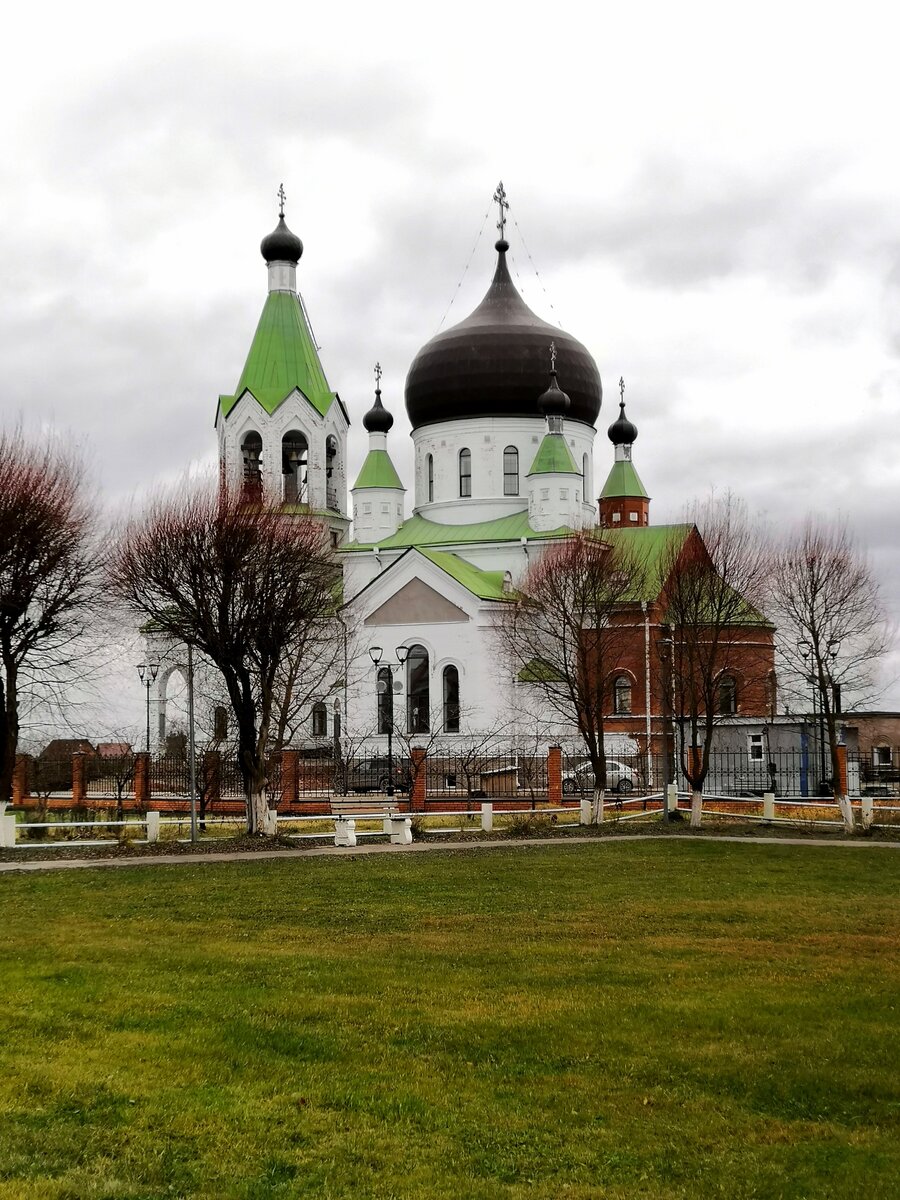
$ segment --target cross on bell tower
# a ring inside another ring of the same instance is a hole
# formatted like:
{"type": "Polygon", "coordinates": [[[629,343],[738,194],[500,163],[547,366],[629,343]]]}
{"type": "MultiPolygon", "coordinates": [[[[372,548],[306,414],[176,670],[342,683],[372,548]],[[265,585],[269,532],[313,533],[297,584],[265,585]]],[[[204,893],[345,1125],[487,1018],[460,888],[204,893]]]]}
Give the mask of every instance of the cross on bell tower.
{"type": "Polygon", "coordinates": [[[279,216],[284,218],[284,210],[286,195],[282,182],[279,187],[277,195],[279,200],[279,216]]]}

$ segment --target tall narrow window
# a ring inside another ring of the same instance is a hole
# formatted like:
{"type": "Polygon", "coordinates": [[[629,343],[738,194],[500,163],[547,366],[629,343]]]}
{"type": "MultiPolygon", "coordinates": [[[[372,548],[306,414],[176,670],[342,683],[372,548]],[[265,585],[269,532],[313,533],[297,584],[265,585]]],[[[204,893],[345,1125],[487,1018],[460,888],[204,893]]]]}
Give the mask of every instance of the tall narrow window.
{"type": "Polygon", "coordinates": [[[312,709],[312,737],[323,737],[327,736],[327,708],[325,702],[317,702],[312,709]]]}
{"type": "Polygon", "coordinates": [[[737,713],[737,699],[736,682],[733,676],[723,675],[720,679],[718,685],[718,712],[722,715],[728,715],[737,713]]]}
{"type": "Polygon", "coordinates": [[[586,503],[590,492],[589,463],[589,457],[586,452],[583,456],[582,473],[582,495],[586,503]]]}
{"type": "Polygon", "coordinates": [[[432,454],[427,454],[426,459],[427,491],[427,498],[428,502],[433,502],[434,498],[434,460],[432,454]]]}
{"type": "Polygon", "coordinates": [[[258,432],[250,431],[245,435],[241,446],[243,466],[243,477],[242,486],[243,494],[249,498],[257,498],[261,496],[262,488],[261,456],[262,452],[262,439],[258,432]]]}
{"type": "Polygon", "coordinates": [[[631,681],[626,675],[620,675],[614,678],[613,687],[613,712],[618,715],[626,715],[631,713],[632,705],[632,688],[631,681]]]}
{"type": "Polygon", "coordinates": [[[503,495],[508,496],[519,496],[519,459],[517,447],[507,446],[503,453],[503,495]]]}
{"type": "Polygon", "coordinates": [[[381,735],[393,730],[393,692],[391,686],[391,673],[389,669],[382,667],[377,671],[377,732],[381,735]]]}
{"type": "Polygon", "coordinates": [[[459,493],[460,497],[471,497],[471,451],[467,448],[462,448],[459,453],[459,493]]]}
{"type": "Polygon", "coordinates": [[[296,430],[291,430],[282,437],[282,497],[285,504],[307,502],[308,443],[304,434],[296,430]]]}
{"type": "Polygon", "coordinates": [[[445,732],[459,732],[460,724],[459,681],[459,672],[456,666],[451,665],[444,668],[443,675],[443,727],[445,732]]]}
{"type": "Polygon", "coordinates": [[[421,733],[428,732],[430,728],[429,661],[428,653],[424,646],[416,644],[411,647],[407,658],[407,695],[408,713],[407,727],[409,733],[421,733]]]}
{"type": "Polygon", "coordinates": [[[339,511],[338,492],[339,463],[337,438],[333,435],[329,435],[326,441],[325,451],[326,455],[326,507],[334,511],[339,511]]]}

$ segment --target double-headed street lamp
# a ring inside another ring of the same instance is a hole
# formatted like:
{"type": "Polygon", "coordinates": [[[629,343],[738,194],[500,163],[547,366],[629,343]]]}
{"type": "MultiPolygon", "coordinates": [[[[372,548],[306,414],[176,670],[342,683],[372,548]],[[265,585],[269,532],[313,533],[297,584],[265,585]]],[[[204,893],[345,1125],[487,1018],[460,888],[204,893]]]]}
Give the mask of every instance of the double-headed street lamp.
{"type": "Polygon", "coordinates": [[[832,694],[832,714],[840,712],[840,685],[835,683],[831,673],[831,667],[836,660],[841,644],[839,639],[831,639],[827,641],[825,653],[819,659],[813,652],[813,645],[808,641],[803,640],[801,652],[805,666],[810,672],[805,678],[812,688],[813,711],[812,715],[814,726],[818,718],[819,733],[820,769],[819,787],[820,793],[826,779],[825,736],[825,705],[827,690],[830,686],[832,694]]]}
{"type": "Polygon", "coordinates": [[[157,677],[159,670],[159,663],[139,663],[137,668],[140,678],[146,689],[146,753],[150,754],[150,690],[157,677]]]}
{"type": "MultiPolygon", "coordinates": [[[[385,661],[382,665],[383,649],[379,646],[371,646],[368,651],[376,670],[376,685],[379,696],[386,693],[389,698],[384,707],[387,730],[381,728],[380,718],[378,733],[386,732],[388,740],[388,775],[387,796],[393,797],[394,791],[393,752],[392,747],[393,725],[394,685],[393,673],[396,665],[405,665],[409,652],[408,647],[398,647],[395,652],[397,663],[385,661]],[[382,678],[382,672],[387,672],[387,679],[382,678]]],[[[381,717],[381,707],[379,703],[379,717],[381,717]]]]}

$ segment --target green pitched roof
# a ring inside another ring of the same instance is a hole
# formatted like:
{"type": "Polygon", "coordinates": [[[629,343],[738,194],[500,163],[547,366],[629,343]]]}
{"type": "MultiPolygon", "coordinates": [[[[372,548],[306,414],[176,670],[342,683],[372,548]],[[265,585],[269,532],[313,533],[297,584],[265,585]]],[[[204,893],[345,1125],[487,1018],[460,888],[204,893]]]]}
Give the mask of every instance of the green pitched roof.
{"type": "Polygon", "coordinates": [[[370,450],[354,486],[354,490],[362,488],[385,488],[405,490],[390,458],[386,450],[370,450]]]}
{"type": "Polygon", "coordinates": [[[628,461],[618,461],[614,463],[601,493],[601,498],[620,497],[640,497],[647,498],[647,493],[632,462],[628,461]]]}
{"type": "Polygon", "coordinates": [[[334,399],[325,376],[297,294],[284,291],[273,291],[268,294],[241,377],[233,395],[220,395],[219,400],[222,415],[226,417],[245,391],[249,391],[269,414],[273,413],[295,388],[299,389],[322,417],[328,412],[334,399]]]}
{"type": "Polygon", "coordinates": [[[581,475],[576,465],[570,450],[563,436],[557,433],[546,433],[527,475],[552,473],[581,475]]]}
{"type": "Polygon", "coordinates": [[[648,595],[642,599],[656,599],[665,583],[664,570],[669,565],[672,548],[681,549],[694,527],[689,523],[675,525],[610,528],[597,530],[597,536],[612,546],[632,551],[646,567],[648,595]]]}
{"type": "MultiPolygon", "coordinates": [[[[404,522],[396,533],[378,543],[380,548],[385,549],[491,542],[520,541],[522,537],[529,539],[540,539],[565,536],[572,531],[564,526],[549,532],[536,532],[529,524],[527,510],[505,517],[467,524],[441,524],[417,515],[404,522]]],[[[372,545],[353,542],[341,547],[342,552],[371,550],[372,545]]]]}
{"type": "Polygon", "coordinates": [[[503,600],[511,598],[503,589],[505,571],[483,571],[453,553],[433,551],[419,548],[421,554],[443,570],[460,584],[479,598],[491,600],[503,600]]]}

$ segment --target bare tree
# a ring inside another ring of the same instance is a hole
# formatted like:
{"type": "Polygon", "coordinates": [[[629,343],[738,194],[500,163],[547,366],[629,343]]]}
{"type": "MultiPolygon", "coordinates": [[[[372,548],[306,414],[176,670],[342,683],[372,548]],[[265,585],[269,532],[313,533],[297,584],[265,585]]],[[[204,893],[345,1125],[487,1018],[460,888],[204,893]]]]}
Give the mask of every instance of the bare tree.
{"type": "Polygon", "coordinates": [[[98,572],[98,557],[94,537],[94,512],[85,492],[83,464],[51,441],[32,445],[21,432],[0,435],[0,805],[10,802],[13,772],[20,731],[21,704],[26,697],[60,682],[73,662],[90,621],[98,572]]]}
{"type": "Polygon", "coordinates": [[[249,504],[238,494],[208,486],[180,489],[176,497],[154,501],[144,516],[131,522],[119,540],[111,575],[115,588],[134,613],[154,621],[166,633],[196,647],[221,673],[236,723],[239,765],[246,798],[248,832],[254,834],[268,831],[266,757],[277,728],[278,680],[290,658],[309,636],[310,627],[335,613],[339,572],[321,524],[310,517],[287,515],[258,501],[249,504]]]}
{"type": "Polygon", "coordinates": [[[602,821],[606,778],[604,735],[605,711],[611,707],[610,678],[641,619],[640,602],[645,593],[647,573],[645,563],[622,538],[609,543],[585,531],[547,549],[526,574],[498,623],[499,640],[516,676],[534,686],[550,710],[577,729],[585,745],[594,776],[593,821],[602,821]]]}
{"type": "Polygon", "coordinates": [[[742,503],[729,495],[720,500],[715,498],[693,510],[695,529],[688,538],[673,537],[663,554],[659,570],[663,583],[662,607],[669,634],[660,639],[666,705],[671,707],[680,726],[680,766],[692,790],[691,826],[701,825],[703,787],[708,776],[715,726],[733,716],[738,706],[738,678],[743,689],[765,693],[771,671],[773,627],[761,613],[771,558],[763,534],[748,519],[742,503]]]}
{"type": "Polygon", "coordinates": [[[889,646],[887,625],[876,579],[864,555],[843,523],[809,519],[801,530],[786,539],[774,557],[772,577],[773,598],[780,630],[780,654],[788,679],[796,688],[811,681],[824,719],[829,748],[833,788],[846,830],[854,831],[853,809],[840,784],[838,717],[842,696],[871,694],[874,687],[874,670],[889,646]]]}

